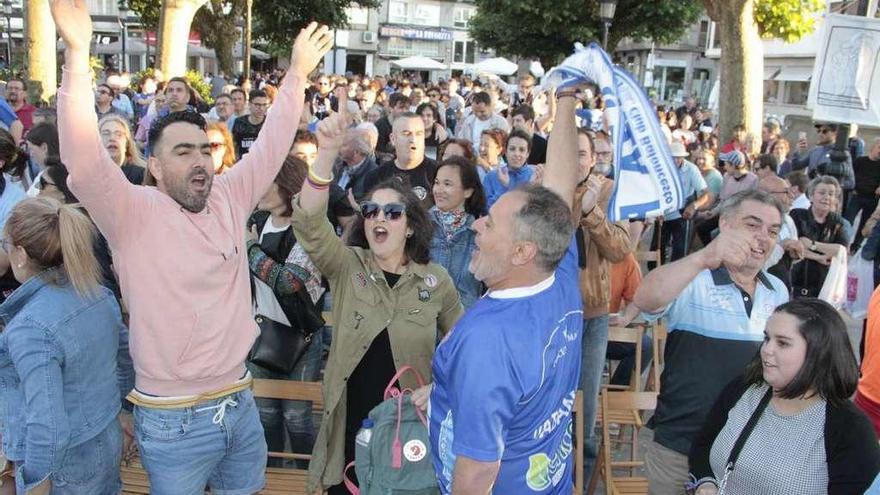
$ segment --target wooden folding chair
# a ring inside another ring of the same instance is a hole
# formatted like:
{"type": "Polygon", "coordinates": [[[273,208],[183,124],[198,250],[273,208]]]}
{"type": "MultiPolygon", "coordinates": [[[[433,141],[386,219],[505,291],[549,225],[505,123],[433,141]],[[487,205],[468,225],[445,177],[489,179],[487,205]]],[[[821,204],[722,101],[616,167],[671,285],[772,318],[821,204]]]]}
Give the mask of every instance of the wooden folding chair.
{"type": "MultiPolygon", "coordinates": [[[[642,364],[641,360],[642,348],[642,338],[644,334],[644,326],[641,324],[635,324],[627,327],[618,327],[610,326],[608,330],[608,342],[631,344],[635,344],[635,365],[629,385],[615,385],[609,384],[605,387],[611,390],[618,390],[641,391],[641,382],[642,364]]],[[[613,375],[612,371],[609,375],[613,375]]]]}
{"type": "Polygon", "coordinates": [[[573,495],[582,495],[584,486],[584,448],[583,444],[585,437],[584,419],[583,412],[584,405],[583,392],[578,390],[575,397],[575,404],[573,409],[574,419],[574,427],[575,429],[573,437],[574,459],[574,484],[573,495]]]}
{"type": "Polygon", "coordinates": [[[663,366],[663,359],[668,333],[664,319],[659,319],[652,326],[652,339],[653,343],[651,368],[650,368],[645,389],[647,391],[660,392],[660,377],[663,366]]]}
{"type": "MultiPolygon", "coordinates": [[[[654,232],[658,240],[658,246],[656,250],[639,251],[637,250],[634,254],[636,259],[640,264],[645,263],[645,265],[641,268],[647,268],[647,262],[656,264],[655,268],[661,266],[663,262],[660,247],[660,240],[662,240],[662,220],[657,220],[654,224],[654,232]]],[[[647,269],[643,273],[647,273],[647,269]]]]}
{"type": "Polygon", "coordinates": [[[611,441],[609,431],[609,426],[617,415],[622,412],[653,410],[656,406],[657,394],[653,392],[622,392],[606,390],[601,394],[603,420],[602,425],[602,442],[603,448],[599,449],[602,462],[602,473],[607,495],[630,494],[648,494],[648,478],[633,476],[633,469],[643,466],[644,462],[638,460],[637,442],[633,446],[633,452],[629,461],[613,461],[612,456],[611,441]],[[629,476],[615,476],[614,469],[624,469],[629,471],[629,476]]]}

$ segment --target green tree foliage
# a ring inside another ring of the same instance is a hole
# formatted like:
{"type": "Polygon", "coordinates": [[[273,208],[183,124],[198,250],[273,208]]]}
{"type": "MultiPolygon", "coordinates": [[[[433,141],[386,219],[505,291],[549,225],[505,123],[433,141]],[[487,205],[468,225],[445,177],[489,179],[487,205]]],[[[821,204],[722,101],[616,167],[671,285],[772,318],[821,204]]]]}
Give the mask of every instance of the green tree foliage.
{"type": "Polygon", "coordinates": [[[289,54],[294,39],[299,30],[310,21],[316,21],[332,27],[342,28],[347,26],[348,20],[346,16],[345,9],[350,5],[355,7],[378,8],[381,2],[377,0],[256,0],[253,5],[254,19],[254,39],[268,42],[268,50],[272,53],[280,56],[289,54]]]}
{"type": "MultiPolygon", "coordinates": [[[[601,41],[603,27],[599,17],[598,0],[538,0],[476,0],[477,12],[470,22],[471,36],[482,46],[492,48],[505,55],[540,59],[547,68],[572,51],[574,42],[579,41],[586,43],[592,40],[601,41]]],[[[702,10],[699,0],[619,0],[609,36],[609,46],[611,50],[623,38],[630,37],[637,40],[651,39],[661,42],[672,42],[678,39],[688,27],[697,20],[702,10]]]]}
{"type": "Polygon", "coordinates": [[[147,30],[157,32],[160,18],[161,4],[161,0],[119,0],[118,4],[122,5],[127,3],[129,9],[130,9],[139,16],[143,27],[147,30]]]}
{"type": "Polygon", "coordinates": [[[823,0],[756,0],[753,13],[761,35],[765,38],[778,38],[788,43],[794,43],[804,36],[812,32],[815,28],[815,19],[814,15],[824,9],[826,4],[823,0]]]}
{"type": "MultiPolygon", "coordinates": [[[[189,84],[200,96],[207,104],[211,105],[214,101],[211,95],[211,88],[205,81],[202,74],[194,70],[188,70],[183,76],[189,84]]],[[[140,84],[143,79],[148,77],[155,78],[155,69],[148,68],[135,73],[131,77],[130,88],[136,92],[140,92],[140,84]]]]}
{"type": "Polygon", "coordinates": [[[228,75],[233,73],[233,50],[236,42],[240,39],[235,25],[236,19],[242,19],[245,14],[245,0],[210,0],[207,4],[197,11],[193,21],[193,29],[200,33],[201,39],[206,46],[215,50],[220,70],[228,75]]]}

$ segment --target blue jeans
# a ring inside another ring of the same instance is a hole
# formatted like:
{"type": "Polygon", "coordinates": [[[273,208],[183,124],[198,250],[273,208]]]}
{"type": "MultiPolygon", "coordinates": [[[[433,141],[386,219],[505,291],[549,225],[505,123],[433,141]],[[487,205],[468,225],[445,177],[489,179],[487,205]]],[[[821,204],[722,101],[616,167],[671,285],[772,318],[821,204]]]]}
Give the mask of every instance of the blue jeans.
{"type": "Polygon", "coordinates": [[[584,402],[584,464],[585,487],[589,485],[591,475],[598,453],[598,440],[595,434],[595,424],[598,400],[608,341],[608,324],[609,318],[607,314],[584,320],[584,333],[582,343],[582,357],[580,381],[580,388],[583,392],[584,402]]]}
{"type": "MultiPolygon", "coordinates": [[[[631,381],[633,372],[635,365],[635,354],[636,344],[617,342],[609,342],[607,347],[606,358],[620,361],[610,381],[611,385],[619,385],[628,386],[631,381]]],[[[645,369],[650,365],[653,355],[653,338],[645,333],[642,337],[641,370],[645,369]]]]}
{"type": "MultiPolygon", "coordinates": [[[[274,399],[263,399],[257,398],[256,402],[269,451],[285,452],[285,432],[289,439],[293,453],[310,455],[315,441],[315,432],[311,402],[274,399]]],[[[322,362],[323,346],[322,329],[314,333],[312,342],[290,374],[273,372],[248,361],[247,366],[254,378],[258,378],[314,382],[319,381],[322,362]]],[[[268,461],[269,467],[282,467],[283,459],[273,458],[268,461]]],[[[296,460],[297,468],[304,469],[308,468],[308,462],[296,460]]]]}
{"type": "MultiPolygon", "coordinates": [[[[77,446],[68,448],[62,455],[64,459],[59,470],[50,476],[52,486],[51,495],[116,495],[122,488],[119,468],[122,455],[122,432],[119,422],[114,418],[103,431],[93,438],[77,446]]],[[[17,493],[25,493],[23,469],[19,467],[16,477],[17,493]]]]}
{"type": "Polygon", "coordinates": [[[193,407],[174,409],[151,408],[136,406],[134,410],[135,430],[142,463],[148,475],[153,495],[203,495],[207,484],[213,495],[250,495],[262,489],[265,484],[265,472],[267,448],[257,408],[251,390],[247,389],[218,399],[202,402],[193,407]]]}

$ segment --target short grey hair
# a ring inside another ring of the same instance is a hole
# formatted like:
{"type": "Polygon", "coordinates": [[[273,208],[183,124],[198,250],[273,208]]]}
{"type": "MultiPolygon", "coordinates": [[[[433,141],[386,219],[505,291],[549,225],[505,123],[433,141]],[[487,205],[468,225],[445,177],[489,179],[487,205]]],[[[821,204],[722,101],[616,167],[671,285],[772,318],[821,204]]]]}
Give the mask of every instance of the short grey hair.
{"type": "Polygon", "coordinates": [[[771,206],[775,208],[779,213],[781,219],[785,217],[785,210],[782,204],[774,197],[769,193],[756,189],[750,189],[734,194],[719,204],[720,214],[720,218],[728,218],[738,213],[742,205],[746,201],[752,201],[771,206]]]}
{"type": "Polygon", "coordinates": [[[812,196],[813,193],[816,187],[822,184],[834,186],[838,197],[842,191],[840,184],[836,178],[832,176],[825,175],[816,177],[810,181],[807,187],[807,197],[812,196]]]}
{"type": "Polygon", "coordinates": [[[572,210],[557,194],[549,189],[539,185],[529,184],[515,190],[525,196],[524,206],[514,215],[513,232],[513,241],[520,241],[533,242],[538,248],[536,262],[541,269],[547,272],[554,271],[564,256],[571,242],[574,229],[572,218],[572,210]]]}
{"type": "Polygon", "coordinates": [[[367,136],[367,131],[357,128],[349,128],[347,132],[346,138],[352,149],[365,156],[369,156],[374,152],[370,144],[368,134],[367,136]]]}
{"type": "Polygon", "coordinates": [[[363,122],[358,124],[356,128],[364,133],[364,137],[365,137],[370,146],[370,151],[366,154],[371,154],[374,152],[377,145],[378,144],[379,132],[376,126],[371,122],[363,122]]]}

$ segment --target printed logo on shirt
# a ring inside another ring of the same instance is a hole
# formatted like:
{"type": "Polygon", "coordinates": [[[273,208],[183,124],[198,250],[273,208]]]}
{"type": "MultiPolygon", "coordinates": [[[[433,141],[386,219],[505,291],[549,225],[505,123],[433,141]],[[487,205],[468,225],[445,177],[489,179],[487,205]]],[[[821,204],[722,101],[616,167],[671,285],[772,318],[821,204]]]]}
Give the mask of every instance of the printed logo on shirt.
{"type": "Polygon", "coordinates": [[[424,187],[420,186],[416,186],[412,188],[412,189],[414,193],[419,199],[421,201],[425,200],[427,196],[427,191],[424,187]]]}
{"type": "Polygon", "coordinates": [[[570,417],[574,404],[576,391],[572,390],[567,396],[563,398],[561,405],[538,427],[533,431],[533,439],[540,440],[548,434],[552,433],[565,419],[570,417]]]}
{"type": "Polygon", "coordinates": [[[529,468],[525,476],[527,486],[532,490],[538,492],[543,491],[551,486],[556,486],[563,480],[565,473],[567,464],[567,460],[570,456],[573,449],[572,436],[572,422],[570,416],[567,425],[566,433],[558,447],[551,457],[545,453],[541,453],[535,454],[529,457],[529,468]]]}
{"type": "Polygon", "coordinates": [[[257,138],[243,138],[241,142],[241,148],[244,150],[249,150],[252,146],[256,139],[257,138]]]}

